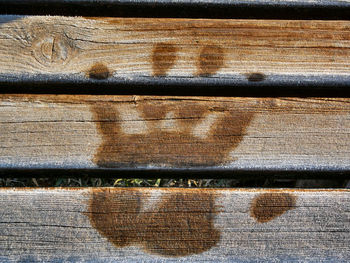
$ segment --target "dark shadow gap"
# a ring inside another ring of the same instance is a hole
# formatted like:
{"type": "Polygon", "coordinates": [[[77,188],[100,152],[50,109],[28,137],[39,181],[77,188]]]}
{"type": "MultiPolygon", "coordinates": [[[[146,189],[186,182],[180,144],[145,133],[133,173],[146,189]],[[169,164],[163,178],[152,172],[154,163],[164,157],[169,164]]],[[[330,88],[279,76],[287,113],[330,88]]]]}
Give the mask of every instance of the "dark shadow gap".
{"type": "Polygon", "coordinates": [[[83,95],[137,95],[160,96],[195,96],[238,97],[337,97],[350,98],[350,85],[337,85],[329,86],[320,84],[316,85],[263,85],[259,84],[237,85],[209,85],[197,83],[198,84],[152,84],[136,84],[130,83],[118,84],[105,82],[95,83],[90,82],[86,83],[60,83],[50,81],[46,82],[17,82],[8,83],[0,82],[0,94],[60,94],[83,95]]]}
{"type": "Polygon", "coordinates": [[[27,177],[56,177],[58,176],[63,178],[81,176],[105,178],[117,177],[120,178],[172,178],[174,179],[179,178],[216,179],[220,178],[233,179],[280,178],[285,179],[314,179],[345,180],[350,179],[350,170],[261,170],[246,170],[223,168],[189,168],[165,169],[149,168],[145,169],[129,168],[107,169],[109,168],[83,169],[58,169],[54,168],[26,169],[22,169],[10,168],[6,169],[2,168],[0,171],[0,177],[27,177]]]}
{"type": "Polygon", "coordinates": [[[107,177],[99,178],[86,176],[82,175],[78,176],[64,177],[60,176],[54,177],[14,177],[11,175],[4,177],[0,177],[0,187],[171,187],[194,188],[246,188],[250,187],[259,188],[290,188],[317,189],[321,188],[326,189],[334,189],[349,188],[349,180],[339,179],[332,180],[326,179],[317,180],[307,179],[300,180],[294,179],[262,177],[256,178],[226,178],[216,179],[184,178],[139,178],[107,177]]]}
{"type": "Polygon", "coordinates": [[[122,17],[144,17],[173,18],[209,18],[228,19],[232,18],[243,19],[274,19],[339,20],[348,20],[350,16],[350,3],[326,1],[319,3],[309,3],[305,1],[283,3],[283,1],[278,3],[271,1],[253,3],[245,1],[233,1],[229,3],[204,3],[197,2],[187,3],[171,3],[164,1],[153,2],[141,1],[136,2],[128,1],[59,1],[35,0],[20,1],[2,0],[0,3],[0,14],[37,15],[53,15],[76,16],[99,16],[122,17]]]}

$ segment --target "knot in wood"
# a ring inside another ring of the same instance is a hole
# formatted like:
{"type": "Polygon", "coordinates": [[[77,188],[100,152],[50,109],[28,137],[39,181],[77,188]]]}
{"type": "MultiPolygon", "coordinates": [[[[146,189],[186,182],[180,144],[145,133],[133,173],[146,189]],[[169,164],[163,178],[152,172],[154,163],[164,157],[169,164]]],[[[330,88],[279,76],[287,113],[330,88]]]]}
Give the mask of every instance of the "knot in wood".
{"type": "Polygon", "coordinates": [[[72,57],[75,49],[73,44],[67,37],[62,34],[55,34],[57,35],[42,36],[37,38],[37,40],[33,42],[32,49],[33,55],[37,61],[41,64],[45,66],[56,66],[65,65],[72,57]]]}

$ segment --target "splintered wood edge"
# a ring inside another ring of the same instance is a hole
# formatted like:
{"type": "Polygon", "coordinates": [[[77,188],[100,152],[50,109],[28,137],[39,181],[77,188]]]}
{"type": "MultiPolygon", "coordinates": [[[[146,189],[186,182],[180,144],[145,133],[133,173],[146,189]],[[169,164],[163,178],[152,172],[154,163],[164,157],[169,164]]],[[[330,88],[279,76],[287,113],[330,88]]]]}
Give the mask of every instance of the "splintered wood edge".
{"type": "Polygon", "coordinates": [[[54,261],[80,262],[86,260],[97,262],[114,262],[120,260],[127,262],[144,261],[178,261],[197,262],[202,261],[249,262],[258,260],[263,262],[280,261],[299,261],[345,262],[350,260],[350,250],[348,246],[350,239],[350,190],[340,189],[331,190],[321,189],[316,190],[292,189],[197,189],[171,188],[31,188],[0,188],[0,222],[5,230],[0,232],[0,240],[7,240],[0,243],[0,259],[5,262],[54,261]]]}
{"type": "Polygon", "coordinates": [[[350,71],[347,65],[350,54],[349,45],[346,39],[350,38],[349,21],[281,20],[185,19],[123,18],[97,17],[20,16],[0,16],[0,82],[46,82],[64,83],[149,84],[228,85],[238,84],[248,86],[271,85],[348,85],[350,81],[350,71]]]}
{"type": "Polygon", "coordinates": [[[348,171],[350,160],[349,152],[350,145],[349,98],[275,98],[165,97],[140,96],[46,95],[0,95],[0,143],[0,167],[4,169],[21,168],[100,169],[194,169],[265,171],[283,170],[288,171],[348,171]]]}

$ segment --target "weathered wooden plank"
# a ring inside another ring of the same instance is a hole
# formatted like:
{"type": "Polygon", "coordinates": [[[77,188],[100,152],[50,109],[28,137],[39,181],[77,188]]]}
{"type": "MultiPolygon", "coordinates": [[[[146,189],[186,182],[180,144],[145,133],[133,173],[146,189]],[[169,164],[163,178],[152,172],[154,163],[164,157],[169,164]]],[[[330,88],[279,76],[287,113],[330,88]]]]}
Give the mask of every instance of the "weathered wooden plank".
{"type": "Polygon", "coordinates": [[[350,190],[289,190],[285,189],[267,190],[232,189],[228,190],[140,188],[123,189],[99,188],[85,189],[7,189],[1,188],[0,193],[0,262],[204,262],[348,262],[350,258],[350,190]]]}
{"type": "Polygon", "coordinates": [[[0,168],[99,168],[136,169],[207,169],[245,171],[281,171],[350,171],[350,98],[253,98],[133,96],[51,95],[0,95],[0,168]]]}
{"type": "Polygon", "coordinates": [[[144,84],[227,85],[245,85],[249,86],[264,85],[349,85],[350,81],[349,55],[350,21],[301,21],[279,20],[233,20],[106,18],[19,16],[2,16],[0,27],[0,82],[26,82],[85,83],[144,84]]]}

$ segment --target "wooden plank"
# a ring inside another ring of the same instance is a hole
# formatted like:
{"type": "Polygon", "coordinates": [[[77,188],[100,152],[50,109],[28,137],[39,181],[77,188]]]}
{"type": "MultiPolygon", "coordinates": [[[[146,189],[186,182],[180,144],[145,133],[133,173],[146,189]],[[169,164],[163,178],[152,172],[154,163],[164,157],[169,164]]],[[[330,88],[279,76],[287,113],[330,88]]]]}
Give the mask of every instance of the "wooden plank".
{"type": "Polygon", "coordinates": [[[286,189],[266,190],[235,189],[221,190],[209,189],[129,188],[52,189],[1,188],[0,193],[0,257],[2,262],[209,262],[348,262],[350,258],[350,190],[290,190],[286,189]]]}
{"type": "Polygon", "coordinates": [[[113,168],[121,170],[126,169],[207,169],[243,171],[350,171],[350,98],[251,98],[134,96],[55,95],[0,95],[0,168],[113,168]]]}
{"type": "MultiPolygon", "coordinates": [[[[252,86],[267,85],[333,85],[348,86],[350,82],[349,58],[350,54],[350,21],[230,20],[178,19],[112,18],[96,18],[43,16],[0,16],[0,82],[5,83],[22,82],[89,83],[131,84],[214,85],[240,85],[252,86]]],[[[47,92],[52,92],[48,87],[47,92]]]]}

